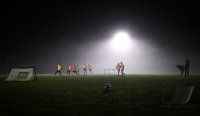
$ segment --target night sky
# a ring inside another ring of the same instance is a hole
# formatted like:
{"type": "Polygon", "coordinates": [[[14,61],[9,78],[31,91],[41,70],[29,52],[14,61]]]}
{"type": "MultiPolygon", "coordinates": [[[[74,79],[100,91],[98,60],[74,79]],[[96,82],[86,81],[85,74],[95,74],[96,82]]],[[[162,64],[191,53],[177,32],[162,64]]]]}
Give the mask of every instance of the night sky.
{"type": "Polygon", "coordinates": [[[200,74],[200,52],[199,41],[200,27],[199,12],[200,8],[198,3],[194,1],[165,2],[157,1],[135,2],[130,0],[119,2],[115,1],[97,2],[75,2],[61,3],[47,2],[43,3],[17,2],[18,3],[8,2],[3,4],[3,13],[1,17],[2,19],[3,31],[1,41],[1,70],[6,70],[6,67],[16,66],[36,66],[38,73],[54,73],[56,64],[60,62],[64,67],[63,73],[65,73],[65,67],[69,64],[78,64],[81,66],[85,63],[93,64],[94,72],[98,74],[103,73],[103,69],[108,68],[114,68],[117,62],[123,61],[126,67],[125,72],[132,74],[163,74],[180,73],[176,67],[177,64],[184,65],[185,61],[185,58],[189,58],[191,64],[190,68],[191,74],[200,74]],[[111,51],[106,51],[106,42],[119,30],[127,31],[134,40],[138,42],[139,48],[130,50],[130,54],[120,53],[120,52],[114,55],[110,55],[111,51]]]}

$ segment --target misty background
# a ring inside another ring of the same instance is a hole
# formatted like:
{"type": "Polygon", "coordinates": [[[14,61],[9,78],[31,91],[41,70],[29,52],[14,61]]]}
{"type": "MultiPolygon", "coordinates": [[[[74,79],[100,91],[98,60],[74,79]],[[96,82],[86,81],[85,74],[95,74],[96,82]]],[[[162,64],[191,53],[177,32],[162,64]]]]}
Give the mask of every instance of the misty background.
{"type": "Polygon", "coordinates": [[[183,2],[179,3],[163,2],[128,2],[83,2],[63,4],[59,3],[59,4],[50,3],[46,4],[28,3],[26,5],[22,5],[19,3],[5,3],[3,10],[3,37],[1,41],[0,73],[8,73],[10,67],[24,67],[35,66],[38,73],[54,73],[56,69],[56,64],[61,63],[63,67],[62,73],[66,74],[66,68],[68,64],[78,64],[81,68],[84,63],[92,64],[94,74],[103,74],[103,70],[106,69],[115,68],[118,62],[123,62],[125,65],[125,73],[130,74],[179,74],[179,71],[176,67],[176,65],[184,65],[187,57],[190,61],[190,70],[191,74],[200,74],[200,57],[199,52],[200,50],[198,41],[199,35],[199,8],[195,2],[183,2]],[[130,35],[132,42],[131,48],[127,51],[117,51],[112,48],[110,43],[115,33],[120,31],[125,31],[130,35]]]}

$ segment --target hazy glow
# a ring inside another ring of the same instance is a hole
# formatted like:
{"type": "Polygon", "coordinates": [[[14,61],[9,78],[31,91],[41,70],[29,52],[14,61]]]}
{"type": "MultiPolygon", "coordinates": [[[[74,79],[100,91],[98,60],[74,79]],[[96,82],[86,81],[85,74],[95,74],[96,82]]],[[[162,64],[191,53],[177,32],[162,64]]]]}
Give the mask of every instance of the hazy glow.
{"type": "MultiPolygon", "coordinates": [[[[143,38],[134,33],[130,31],[125,32],[125,31],[114,34],[110,33],[107,37],[99,35],[99,39],[93,41],[77,42],[76,44],[67,42],[63,38],[62,44],[58,45],[63,45],[62,47],[58,46],[59,49],[52,54],[44,55],[45,57],[41,58],[37,61],[34,61],[39,65],[35,65],[39,71],[40,70],[51,71],[53,74],[55,70],[55,66],[60,60],[63,66],[62,74],[66,74],[66,66],[69,64],[75,64],[80,66],[80,74],[83,74],[83,65],[84,63],[92,65],[94,75],[95,74],[103,74],[105,69],[115,69],[118,62],[123,62],[125,66],[124,72],[127,74],[172,74],[172,73],[176,74],[180,73],[176,66],[178,64],[184,64],[184,56],[180,55],[175,52],[167,51],[163,48],[159,46],[156,46],[155,41],[148,41],[150,40],[155,40],[151,38],[143,38]],[[66,47],[66,42],[68,44],[66,47]]],[[[199,64],[193,63],[193,67],[197,67],[198,70],[199,64]]],[[[190,60],[194,62],[198,62],[198,58],[190,60]]],[[[23,65],[27,67],[27,63],[23,65]]],[[[28,65],[34,65],[34,63],[28,65]]]]}
{"type": "Polygon", "coordinates": [[[128,50],[129,49],[131,45],[131,41],[128,33],[124,32],[119,32],[115,34],[113,39],[111,41],[111,46],[114,48],[112,49],[119,50],[128,50]]]}

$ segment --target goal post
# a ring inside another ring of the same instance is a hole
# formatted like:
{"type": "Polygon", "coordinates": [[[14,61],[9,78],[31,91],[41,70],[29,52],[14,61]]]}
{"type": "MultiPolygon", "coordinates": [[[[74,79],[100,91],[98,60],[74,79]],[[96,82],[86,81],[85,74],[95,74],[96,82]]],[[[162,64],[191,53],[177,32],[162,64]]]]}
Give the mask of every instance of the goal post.
{"type": "Polygon", "coordinates": [[[4,81],[31,81],[36,80],[36,68],[34,67],[11,67],[10,72],[10,74],[9,74],[7,79],[4,81]]]}
{"type": "Polygon", "coordinates": [[[115,75],[115,69],[104,69],[104,75],[115,75]]]}

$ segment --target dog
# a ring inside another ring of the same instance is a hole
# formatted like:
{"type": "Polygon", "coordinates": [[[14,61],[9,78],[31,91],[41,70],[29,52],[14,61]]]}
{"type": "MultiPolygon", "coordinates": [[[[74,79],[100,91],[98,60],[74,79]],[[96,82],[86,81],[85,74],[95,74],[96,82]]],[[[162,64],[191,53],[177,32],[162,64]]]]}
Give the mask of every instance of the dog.
{"type": "Polygon", "coordinates": [[[185,69],[185,66],[181,65],[176,65],[176,66],[181,72],[181,76],[183,76],[183,73],[185,69]]]}

